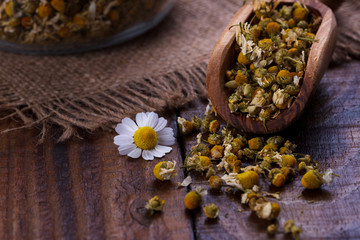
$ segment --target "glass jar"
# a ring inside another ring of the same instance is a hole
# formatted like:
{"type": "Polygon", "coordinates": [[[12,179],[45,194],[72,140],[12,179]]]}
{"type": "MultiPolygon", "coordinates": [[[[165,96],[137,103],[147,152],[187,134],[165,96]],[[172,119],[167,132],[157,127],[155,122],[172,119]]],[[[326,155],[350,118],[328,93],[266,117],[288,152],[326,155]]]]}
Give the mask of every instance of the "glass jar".
{"type": "Polygon", "coordinates": [[[0,49],[2,50],[28,54],[61,54],[79,52],[101,48],[120,43],[130,39],[150,29],[160,22],[173,7],[175,0],[5,0],[0,2],[0,49]]]}

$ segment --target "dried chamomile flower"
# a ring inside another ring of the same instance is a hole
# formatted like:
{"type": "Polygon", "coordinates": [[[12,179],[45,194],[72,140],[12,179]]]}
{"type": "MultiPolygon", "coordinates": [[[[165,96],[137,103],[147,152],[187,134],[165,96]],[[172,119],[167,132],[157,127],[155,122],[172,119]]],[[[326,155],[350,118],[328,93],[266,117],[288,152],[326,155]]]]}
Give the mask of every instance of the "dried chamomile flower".
{"type": "Polygon", "coordinates": [[[239,174],[235,173],[229,173],[228,175],[226,174],[220,178],[225,181],[225,184],[231,187],[234,187],[240,190],[244,190],[244,188],[241,184],[237,176],[239,174]]]}
{"type": "Polygon", "coordinates": [[[64,1],[62,0],[52,0],[51,2],[51,6],[56,10],[59,12],[63,13],[65,10],[66,5],[64,1]]]}
{"type": "Polygon", "coordinates": [[[220,145],[215,145],[210,151],[211,158],[215,159],[219,159],[223,157],[224,149],[224,147],[220,145]]]}
{"type": "Polygon", "coordinates": [[[218,132],[220,128],[220,124],[218,120],[214,120],[210,122],[209,127],[209,132],[214,134],[214,133],[218,132]]]}
{"type": "Polygon", "coordinates": [[[146,209],[149,210],[151,215],[152,215],[157,211],[162,211],[165,203],[165,201],[161,199],[157,196],[153,196],[155,197],[151,198],[145,206],[146,209]]]}
{"type": "Polygon", "coordinates": [[[297,159],[299,160],[297,161],[304,162],[304,164],[308,166],[308,165],[313,164],[317,165],[317,163],[313,160],[309,154],[306,154],[301,157],[297,159]]]}
{"type": "Polygon", "coordinates": [[[272,162],[273,164],[272,158],[271,158],[267,156],[265,156],[260,164],[260,167],[264,169],[268,170],[271,168],[272,162]]]}
{"type": "Polygon", "coordinates": [[[300,162],[298,166],[298,168],[299,172],[303,172],[308,170],[308,168],[305,162],[300,162]]]}
{"type": "Polygon", "coordinates": [[[322,174],[316,169],[312,170],[314,169],[307,168],[311,170],[309,170],[305,173],[301,180],[301,183],[304,188],[311,189],[317,189],[321,187],[324,183],[328,185],[332,184],[334,177],[340,177],[340,176],[334,173],[332,169],[328,169],[322,174]]]}
{"type": "Polygon", "coordinates": [[[255,211],[258,217],[262,219],[266,219],[270,220],[274,219],[278,217],[281,211],[279,204],[272,202],[264,202],[266,203],[257,204],[255,207],[255,211]]]}
{"type": "Polygon", "coordinates": [[[192,156],[188,156],[185,158],[184,165],[183,167],[187,169],[190,168],[194,168],[196,166],[198,159],[199,156],[201,156],[201,153],[199,152],[193,152],[192,156]]]}
{"type": "Polygon", "coordinates": [[[162,181],[167,180],[169,180],[177,175],[176,168],[176,163],[174,160],[173,162],[169,161],[163,161],[156,164],[153,170],[154,176],[158,179],[162,181]]]}
{"type": "Polygon", "coordinates": [[[281,173],[285,176],[286,180],[288,180],[295,176],[295,169],[293,168],[285,167],[281,167],[281,173]]]}
{"type": "MultiPolygon", "coordinates": [[[[239,86],[235,80],[230,80],[232,81],[229,81],[225,83],[225,87],[232,89],[235,89],[239,86]]],[[[238,100],[237,98],[235,101],[238,100]]],[[[233,107],[235,107],[234,105],[233,107]]]]}
{"type": "Polygon", "coordinates": [[[196,146],[192,147],[191,151],[194,153],[200,153],[201,156],[208,156],[210,155],[210,151],[209,147],[205,144],[203,143],[201,143],[196,146]]]}
{"type": "Polygon", "coordinates": [[[221,142],[221,136],[219,134],[213,133],[214,134],[210,134],[208,137],[208,143],[211,145],[219,145],[221,142]]]}
{"type": "Polygon", "coordinates": [[[202,123],[202,119],[196,116],[193,117],[191,122],[194,130],[199,130],[201,127],[202,123]]]}
{"type": "Polygon", "coordinates": [[[288,101],[290,100],[290,95],[287,93],[282,89],[278,89],[273,95],[272,99],[276,107],[280,109],[286,109],[288,105],[288,101]]]}
{"type": "Polygon", "coordinates": [[[205,117],[207,116],[211,116],[213,114],[217,115],[213,105],[210,99],[208,99],[209,102],[207,106],[206,105],[205,114],[204,112],[205,117]]]}
{"type": "Polygon", "coordinates": [[[184,204],[187,209],[192,210],[197,208],[201,206],[200,205],[202,200],[200,193],[199,195],[196,191],[192,191],[188,193],[187,193],[184,199],[184,204]]]}
{"type": "Polygon", "coordinates": [[[267,24],[266,31],[269,35],[274,35],[280,31],[280,25],[276,22],[271,22],[267,24]]]}
{"type": "Polygon", "coordinates": [[[208,170],[211,166],[211,161],[209,157],[205,156],[200,156],[196,159],[195,168],[198,171],[203,171],[208,170]]]}
{"type": "Polygon", "coordinates": [[[309,189],[317,189],[321,187],[323,183],[323,180],[321,174],[316,170],[310,170],[306,173],[305,173],[301,180],[301,183],[304,188],[309,189]]]}
{"type": "Polygon", "coordinates": [[[196,209],[196,208],[200,207],[202,200],[202,196],[206,195],[207,193],[206,191],[201,188],[198,188],[194,191],[190,191],[192,192],[187,193],[184,199],[184,204],[187,209],[192,210],[196,209]]]}
{"type": "Polygon", "coordinates": [[[212,176],[216,175],[216,173],[215,169],[211,166],[207,169],[205,177],[208,179],[212,176]]]}
{"type": "Polygon", "coordinates": [[[284,143],[284,147],[285,147],[290,151],[292,152],[296,150],[297,145],[293,143],[292,143],[288,140],[284,143]]]}
{"type": "Polygon", "coordinates": [[[237,175],[238,180],[243,187],[245,189],[249,189],[253,188],[254,185],[258,185],[259,181],[259,176],[257,172],[253,171],[246,171],[248,172],[241,173],[237,175]]]}
{"type": "Polygon", "coordinates": [[[209,186],[214,189],[220,189],[223,185],[223,181],[219,176],[213,175],[215,176],[211,176],[208,181],[209,182],[209,186]]]}
{"type": "Polygon", "coordinates": [[[219,207],[217,206],[214,203],[206,205],[203,209],[205,216],[210,219],[214,219],[218,217],[219,213],[219,207]]]}
{"type": "Polygon", "coordinates": [[[245,56],[247,55],[245,55],[241,52],[240,52],[237,59],[238,62],[245,65],[248,65],[252,62],[245,56]]]}
{"type": "Polygon", "coordinates": [[[272,185],[277,187],[281,187],[285,184],[286,180],[286,176],[282,173],[279,173],[275,175],[271,181],[272,185]]]}
{"type": "Polygon", "coordinates": [[[301,228],[296,226],[293,219],[289,220],[284,223],[284,232],[287,233],[291,233],[294,239],[299,239],[300,234],[302,231],[302,229],[301,228]]]}
{"type": "Polygon", "coordinates": [[[251,210],[256,213],[256,214],[259,218],[264,219],[271,220],[277,218],[279,215],[281,210],[279,204],[272,202],[268,201],[266,197],[257,192],[251,191],[244,193],[242,196],[241,202],[244,204],[248,204],[251,210]]]}
{"type": "Polygon", "coordinates": [[[191,133],[193,129],[193,125],[192,122],[189,121],[184,118],[178,117],[177,121],[178,123],[180,133],[184,135],[191,133]]]}
{"type": "Polygon", "coordinates": [[[248,148],[244,148],[243,151],[243,153],[246,157],[247,158],[251,160],[254,160],[256,156],[256,151],[252,150],[248,148]]]}
{"type": "Polygon", "coordinates": [[[297,163],[296,158],[292,155],[282,155],[282,166],[285,167],[295,168],[297,163]]]}
{"type": "Polygon", "coordinates": [[[308,15],[308,11],[304,8],[300,7],[301,8],[296,8],[293,12],[293,19],[297,22],[301,21],[302,20],[306,20],[306,19],[308,15]]]}
{"type": "Polygon", "coordinates": [[[276,77],[277,82],[281,85],[285,85],[289,84],[293,81],[293,77],[292,73],[287,70],[282,70],[280,71],[279,71],[276,77]]]}
{"type": "Polygon", "coordinates": [[[277,147],[276,145],[272,143],[269,143],[265,145],[261,151],[262,152],[264,152],[277,151],[277,147]]]}
{"type": "Polygon", "coordinates": [[[269,225],[268,225],[267,229],[267,233],[270,235],[275,235],[277,231],[277,226],[275,224],[271,224],[269,225]]]}
{"type": "Polygon", "coordinates": [[[225,158],[224,156],[226,162],[228,163],[232,163],[238,160],[237,156],[234,154],[230,152],[228,152],[225,156],[225,158]]]}
{"type": "Polygon", "coordinates": [[[42,18],[44,18],[49,17],[52,13],[52,6],[51,8],[50,4],[40,4],[40,5],[37,11],[39,16],[42,18]]]}
{"type": "Polygon", "coordinates": [[[231,143],[232,148],[231,151],[232,153],[236,153],[237,152],[243,148],[245,146],[246,142],[244,143],[241,139],[237,138],[234,138],[231,143]]]}
{"type": "Polygon", "coordinates": [[[242,162],[240,160],[236,160],[235,162],[229,164],[228,167],[227,172],[239,173],[241,172],[242,162]]]}
{"type": "Polygon", "coordinates": [[[256,172],[259,175],[265,172],[263,170],[259,165],[252,166],[254,165],[250,165],[248,166],[244,167],[246,168],[241,168],[241,171],[245,172],[252,171],[256,172]]]}
{"type": "Polygon", "coordinates": [[[252,150],[261,150],[263,148],[264,144],[264,139],[261,137],[257,137],[253,138],[248,141],[249,149],[252,150]]]}

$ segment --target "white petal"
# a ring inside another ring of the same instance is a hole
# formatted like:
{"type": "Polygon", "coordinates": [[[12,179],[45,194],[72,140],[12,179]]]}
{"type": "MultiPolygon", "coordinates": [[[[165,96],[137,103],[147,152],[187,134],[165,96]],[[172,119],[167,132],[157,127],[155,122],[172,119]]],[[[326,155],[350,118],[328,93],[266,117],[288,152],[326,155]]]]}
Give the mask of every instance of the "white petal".
{"type": "Polygon", "coordinates": [[[129,157],[134,158],[139,158],[141,154],[141,149],[137,148],[136,148],[129,153],[128,154],[129,157]]]}
{"type": "Polygon", "coordinates": [[[155,149],[150,150],[153,156],[159,158],[163,157],[165,154],[164,152],[158,151],[155,147],[155,149]]]}
{"type": "Polygon", "coordinates": [[[167,120],[162,117],[158,119],[158,122],[154,129],[157,133],[159,131],[163,129],[164,129],[167,123],[167,120]]]}
{"type": "Polygon", "coordinates": [[[180,185],[185,187],[189,186],[192,182],[192,179],[190,175],[186,177],[180,185]]]}
{"type": "Polygon", "coordinates": [[[173,130],[172,128],[167,127],[157,133],[158,135],[157,134],[158,139],[158,143],[164,145],[172,145],[176,142],[175,141],[173,130]]]}
{"type": "Polygon", "coordinates": [[[159,145],[158,145],[154,148],[158,151],[164,153],[169,153],[172,149],[173,148],[165,146],[159,145]]]}
{"type": "Polygon", "coordinates": [[[143,150],[142,155],[143,159],[146,160],[153,160],[154,158],[153,154],[152,154],[151,150],[143,150]]]}
{"type": "Polygon", "coordinates": [[[175,139],[172,137],[167,137],[169,138],[164,138],[158,139],[158,144],[167,146],[171,146],[175,144],[175,139]]]}
{"type": "Polygon", "coordinates": [[[127,126],[129,127],[134,131],[135,131],[139,128],[138,127],[135,122],[131,119],[127,117],[122,120],[122,124],[127,126]]]}
{"type": "Polygon", "coordinates": [[[154,129],[158,122],[158,115],[156,113],[152,112],[151,111],[148,115],[148,120],[146,124],[146,126],[148,126],[154,129]]]}
{"type": "Polygon", "coordinates": [[[158,136],[167,135],[174,135],[173,129],[169,127],[167,127],[161,130],[162,131],[157,132],[158,136]]]}
{"type": "Polygon", "coordinates": [[[118,150],[121,155],[127,155],[136,148],[135,144],[129,144],[131,145],[127,145],[121,146],[119,147],[118,150]]]}
{"type": "Polygon", "coordinates": [[[135,131],[136,130],[134,130],[129,126],[125,124],[117,124],[116,129],[115,127],[115,131],[119,134],[121,134],[133,136],[133,135],[135,131]]]}
{"type": "Polygon", "coordinates": [[[137,113],[136,118],[136,122],[139,127],[144,127],[147,122],[148,117],[147,116],[144,112],[140,112],[142,113],[137,113]]]}
{"type": "Polygon", "coordinates": [[[165,136],[159,136],[157,140],[158,140],[158,144],[163,145],[170,146],[174,144],[175,142],[175,138],[173,136],[167,135],[163,135],[165,136]]]}
{"type": "Polygon", "coordinates": [[[134,142],[133,139],[133,137],[126,135],[118,135],[114,137],[114,144],[119,145],[128,145],[134,142]]]}

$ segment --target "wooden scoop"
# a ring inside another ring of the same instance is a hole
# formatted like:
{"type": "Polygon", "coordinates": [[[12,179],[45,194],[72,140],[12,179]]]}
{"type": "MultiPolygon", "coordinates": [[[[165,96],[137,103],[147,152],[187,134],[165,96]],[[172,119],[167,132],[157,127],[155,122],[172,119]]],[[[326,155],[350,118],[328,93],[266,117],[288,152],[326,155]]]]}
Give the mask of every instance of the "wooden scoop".
{"type": "MultiPolygon", "coordinates": [[[[237,128],[249,133],[260,134],[271,133],[279,131],[287,127],[296,121],[304,111],[316,89],[329,63],[335,46],[336,36],[336,21],[333,13],[330,8],[318,1],[314,0],[304,0],[303,2],[311,12],[322,17],[322,21],[315,38],[319,40],[312,45],[307,63],[303,80],[300,91],[290,108],[283,110],[277,118],[267,120],[265,129],[263,122],[246,117],[246,114],[239,114],[231,113],[228,104],[229,91],[224,85],[226,81],[225,76],[225,72],[234,66],[235,56],[234,43],[235,45],[235,28],[230,28],[231,26],[244,22],[250,21],[253,14],[253,4],[249,3],[243,6],[235,15],[229,23],[221,36],[214,49],[210,58],[207,70],[207,86],[209,97],[217,112],[226,122],[237,128]]],[[[288,0],[282,0],[281,3],[286,4],[290,4],[294,1],[288,0]]]]}

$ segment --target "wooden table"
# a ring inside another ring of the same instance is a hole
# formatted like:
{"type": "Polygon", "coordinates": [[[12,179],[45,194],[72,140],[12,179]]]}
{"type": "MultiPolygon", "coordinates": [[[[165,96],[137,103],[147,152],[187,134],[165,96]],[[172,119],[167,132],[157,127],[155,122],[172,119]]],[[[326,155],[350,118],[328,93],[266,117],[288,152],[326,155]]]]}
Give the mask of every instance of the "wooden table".
{"type": "MultiPolygon", "coordinates": [[[[219,220],[211,221],[206,220],[202,210],[186,211],[182,202],[186,192],[198,186],[208,187],[204,177],[191,173],[194,183],[188,188],[179,188],[177,182],[184,180],[184,172],[180,171],[176,179],[170,182],[160,182],[153,177],[152,170],[158,159],[154,161],[134,160],[119,155],[113,140],[116,133],[83,134],[84,139],[74,138],[65,143],[56,143],[57,130],[49,134],[43,144],[37,144],[39,130],[35,128],[8,133],[0,137],[0,239],[254,239],[267,239],[266,226],[271,222],[259,219],[240,203],[240,194],[218,193],[210,192],[204,199],[204,203],[216,203],[220,208],[219,220]],[[145,202],[156,194],[166,201],[164,212],[150,216],[144,209],[145,202]]],[[[276,223],[281,226],[287,219],[293,219],[303,228],[302,239],[326,238],[339,239],[360,239],[360,61],[353,61],[328,70],[322,80],[309,108],[303,117],[290,128],[280,133],[285,137],[297,143],[299,152],[311,154],[313,158],[319,161],[320,169],[332,168],[342,177],[335,180],[333,185],[324,187],[318,191],[304,191],[302,197],[298,198],[303,189],[300,183],[300,176],[282,189],[280,204],[282,211],[276,223]]],[[[166,155],[165,160],[176,160],[180,166],[194,141],[195,135],[184,138],[178,136],[178,140],[170,154],[166,155]]],[[[167,118],[172,128],[177,129],[175,121],[178,115],[189,118],[195,114],[202,116],[206,104],[199,100],[190,106],[168,113],[167,118]]],[[[1,121],[1,128],[17,125],[12,121],[1,121]]],[[[272,191],[279,191],[263,183],[265,189],[272,191]]],[[[284,234],[277,234],[274,238],[283,240],[284,234]]]]}

